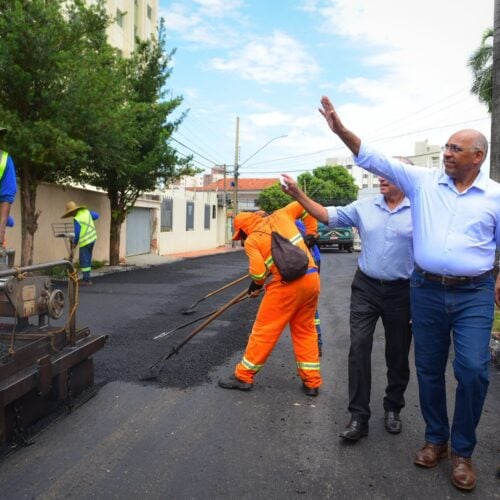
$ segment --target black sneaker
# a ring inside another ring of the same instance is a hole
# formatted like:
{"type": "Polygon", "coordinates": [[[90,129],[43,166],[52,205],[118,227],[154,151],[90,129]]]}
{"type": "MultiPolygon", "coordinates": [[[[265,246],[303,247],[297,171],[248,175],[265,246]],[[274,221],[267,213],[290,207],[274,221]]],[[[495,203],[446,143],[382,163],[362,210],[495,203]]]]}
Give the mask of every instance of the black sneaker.
{"type": "Polygon", "coordinates": [[[233,375],[229,377],[224,379],[220,379],[218,382],[219,387],[227,389],[233,389],[237,390],[248,391],[253,388],[253,384],[244,382],[238,379],[233,375]]]}
{"type": "Polygon", "coordinates": [[[319,393],[319,389],[317,388],[313,388],[307,387],[304,383],[303,386],[303,390],[306,395],[310,397],[317,397],[319,393]]]}

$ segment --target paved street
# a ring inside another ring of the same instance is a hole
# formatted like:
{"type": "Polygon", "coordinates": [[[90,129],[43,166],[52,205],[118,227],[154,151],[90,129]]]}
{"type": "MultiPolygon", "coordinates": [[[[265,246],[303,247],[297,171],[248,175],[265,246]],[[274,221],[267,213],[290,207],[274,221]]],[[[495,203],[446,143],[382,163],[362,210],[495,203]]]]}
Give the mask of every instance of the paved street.
{"type": "MultiPolygon", "coordinates": [[[[413,466],[413,453],[422,445],[423,431],[413,364],[406,409],[402,412],[403,434],[391,435],[384,430],[382,401],[385,381],[383,330],[377,329],[373,349],[372,417],[369,436],[354,445],[347,445],[337,437],[347,422],[347,390],[348,314],[350,283],[355,270],[357,254],[325,252],[322,259],[322,288],[320,311],[325,343],[322,365],[324,384],[317,399],[304,396],[296,373],[289,334],[285,332],[250,393],[218,389],[216,379],[231,372],[245,345],[259,301],[248,299],[230,308],[167,361],[158,382],[138,382],[138,376],[163,354],[170,351],[192,332],[196,324],[155,342],[152,337],[222,306],[249,285],[247,281],[200,303],[191,317],[178,312],[210,292],[247,273],[245,254],[241,251],[177,261],[158,266],[96,277],[93,286],[81,290],[77,324],[89,326],[92,332],[109,335],[107,346],[94,357],[98,393],[74,412],[53,422],[35,437],[35,443],[3,458],[0,469],[0,490],[4,499],[106,498],[133,499],[289,498],[340,499],[397,499],[500,498],[496,467],[500,463],[498,417],[500,410],[500,373],[492,367],[490,389],[479,430],[475,458],[479,486],[469,495],[456,490],[449,481],[451,465],[446,460],[430,471],[413,466]]],[[[453,407],[454,376],[449,372],[449,408],[453,407]]]]}

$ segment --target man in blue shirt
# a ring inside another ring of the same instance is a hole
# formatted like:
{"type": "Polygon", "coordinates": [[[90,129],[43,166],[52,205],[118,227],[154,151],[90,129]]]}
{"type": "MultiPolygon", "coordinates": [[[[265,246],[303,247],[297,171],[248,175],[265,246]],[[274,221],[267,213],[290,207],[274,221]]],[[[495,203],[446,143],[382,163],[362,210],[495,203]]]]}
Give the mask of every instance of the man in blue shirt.
{"type": "Polygon", "coordinates": [[[476,433],[489,383],[489,344],[494,314],[494,303],[500,306],[500,274],[495,283],[493,275],[495,252],[500,243],[500,185],[487,177],[480,169],[488,153],[488,141],[480,132],[470,129],[456,131],[443,147],[444,171],[425,169],[403,164],[376,151],[343,125],[330,100],[323,96],[320,111],[331,129],[353,153],[359,166],[390,179],[404,191],[411,203],[415,265],[410,288],[416,365],[421,409],[426,426],[424,447],[416,453],[415,464],[424,467],[433,467],[448,454],[448,441],[451,437],[452,484],[461,490],[472,490],[477,482],[471,459],[476,442],[476,433]],[[457,384],[453,422],[450,433],[446,402],[445,373],[452,336],[455,353],[453,367],[457,384]]]}
{"type": "Polygon", "coordinates": [[[371,372],[371,356],[374,332],[378,319],[381,318],[385,329],[385,352],[388,382],[383,403],[385,412],[384,424],[387,431],[394,434],[401,433],[402,425],[399,414],[405,404],[404,393],[408,384],[410,374],[408,357],[411,343],[409,279],[413,269],[412,228],[409,202],[402,191],[380,176],[380,193],[377,197],[356,201],[344,207],[324,207],[306,196],[291,177],[283,175],[288,187],[283,189],[298,201],[309,214],[331,227],[357,227],[363,243],[358,262],[359,266],[351,285],[350,324],[350,347],[348,364],[349,410],[351,419],[347,427],[339,436],[354,443],[368,434],[370,412],[371,372]]]}
{"type": "MultiPolygon", "coordinates": [[[[11,206],[14,201],[17,190],[15,168],[13,160],[11,156],[6,151],[0,150],[0,246],[4,248],[5,240],[5,234],[11,206]]],[[[0,139],[4,137],[8,130],[0,126],[0,139]]]]}

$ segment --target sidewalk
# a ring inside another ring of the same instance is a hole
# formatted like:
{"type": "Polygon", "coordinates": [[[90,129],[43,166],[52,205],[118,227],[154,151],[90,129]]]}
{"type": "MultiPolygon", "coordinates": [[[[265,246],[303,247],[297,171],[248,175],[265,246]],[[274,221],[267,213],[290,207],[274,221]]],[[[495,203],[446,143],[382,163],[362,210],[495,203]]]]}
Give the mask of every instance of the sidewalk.
{"type": "Polygon", "coordinates": [[[92,277],[95,277],[110,273],[128,271],[139,268],[148,268],[153,266],[172,263],[180,260],[199,257],[209,255],[238,251],[242,251],[243,248],[239,243],[233,248],[230,243],[212,249],[190,252],[185,252],[165,255],[145,254],[137,255],[126,257],[125,263],[115,266],[104,266],[92,271],[92,277]]]}

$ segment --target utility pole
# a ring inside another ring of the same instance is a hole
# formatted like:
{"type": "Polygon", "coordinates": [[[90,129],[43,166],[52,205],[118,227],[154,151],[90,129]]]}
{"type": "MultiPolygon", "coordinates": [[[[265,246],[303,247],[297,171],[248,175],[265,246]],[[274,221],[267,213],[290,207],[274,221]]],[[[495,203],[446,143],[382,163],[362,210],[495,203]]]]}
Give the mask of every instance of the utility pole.
{"type": "Polygon", "coordinates": [[[223,166],[223,202],[224,224],[224,242],[226,245],[227,241],[227,236],[228,232],[227,223],[227,188],[226,184],[227,180],[227,166],[225,163],[223,166]]]}
{"type": "Polygon", "coordinates": [[[235,149],[234,172],[234,183],[233,218],[238,214],[238,188],[239,166],[239,117],[237,117],[236,122],[236,136],[235,149]]]}
{"type": "Polygon", "coordinates": [[[492,88],[492,110],[491,141],[490,166],[490,177],[496,181],[500,181],[500,93],[500,0],[495,0],[494,9],[494,26],[493,49],[492,88]]]}
{"type": "MultiPolygon", "coordinates": [[[[238,213],[238,188],[239,166],[239,117],[237,117],[236,122],[236,137],[235,148],[234,171],[234,175],[233,198],[233,206],[232,210],[233,218],[232,220],[234,221],[234,219],[238,213]]],[[[235,241],[232,240],[232,247],[235,248],[235,241]]]]}

